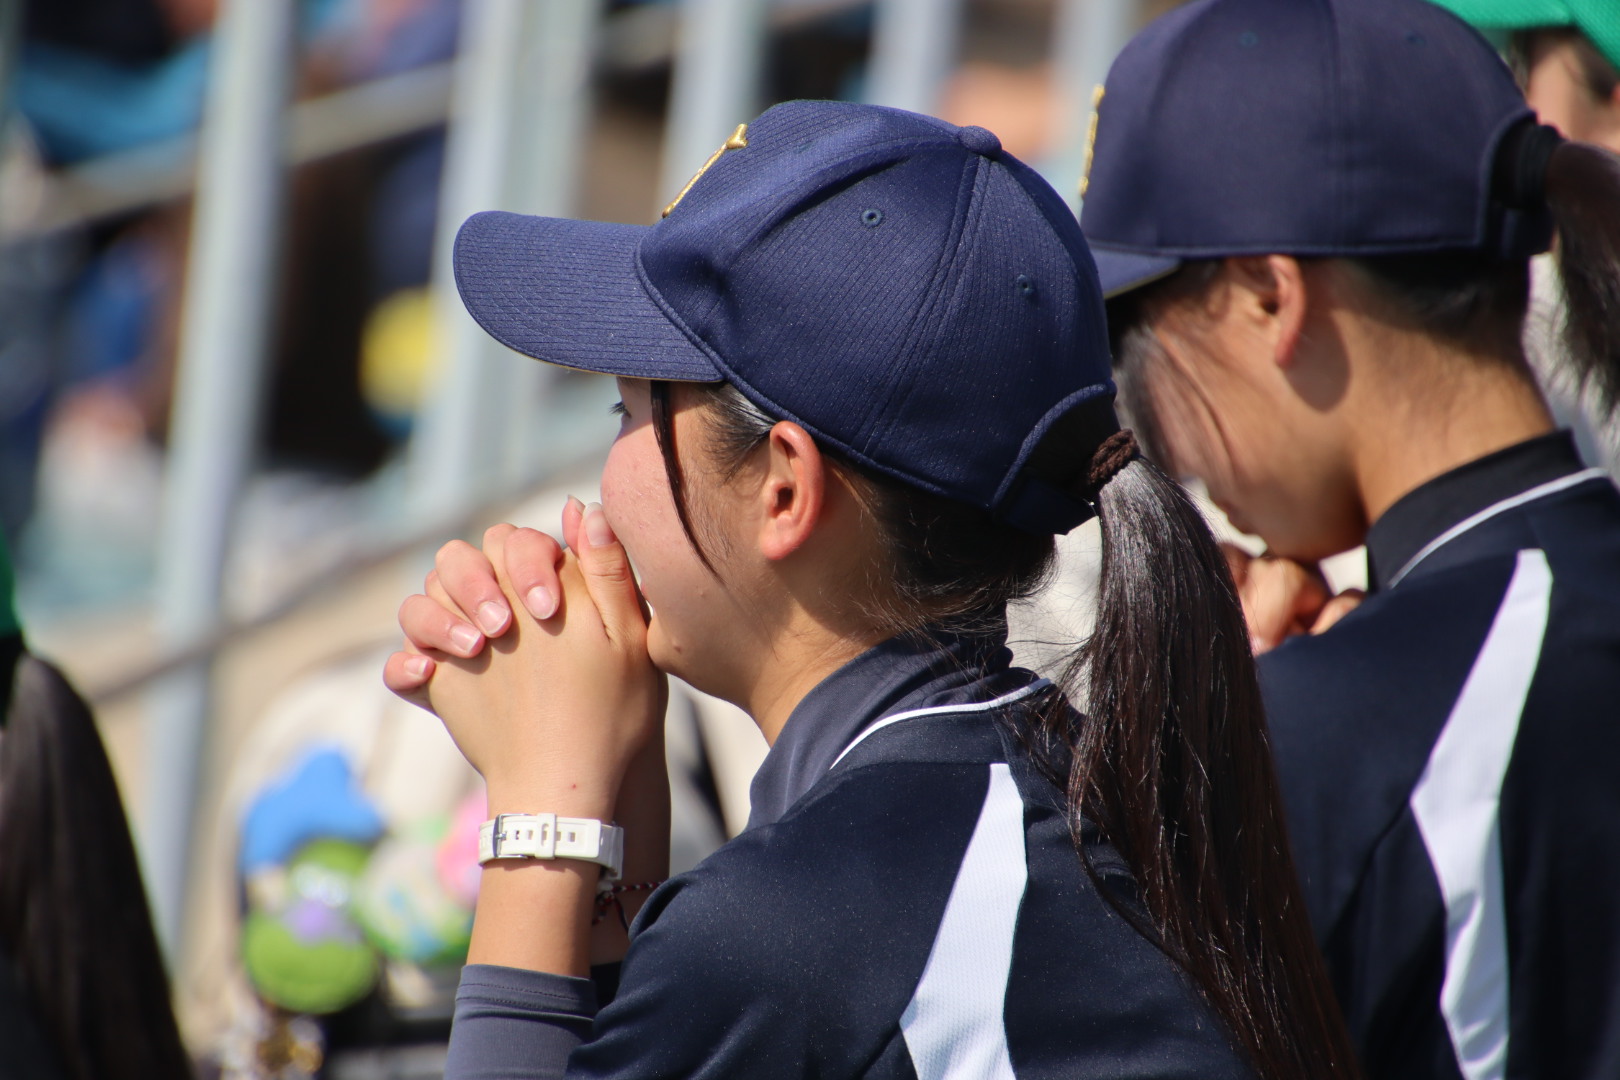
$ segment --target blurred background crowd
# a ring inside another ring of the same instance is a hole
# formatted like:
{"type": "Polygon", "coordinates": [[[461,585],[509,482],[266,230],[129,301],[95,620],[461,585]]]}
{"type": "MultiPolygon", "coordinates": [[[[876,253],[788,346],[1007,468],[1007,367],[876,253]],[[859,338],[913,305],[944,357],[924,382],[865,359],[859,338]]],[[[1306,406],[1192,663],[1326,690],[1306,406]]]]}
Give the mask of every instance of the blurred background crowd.
{"type": "MultiPolygon", "coordinates": [[[[433,1076],[439,1068],[478,875],[471,827],[484,813],[476,781],[433,718],[389,698],[378,681],[399,598],[419,582],[438,540],[503,519],[553,529],[566,494],[593,499],[594,467],[611,437],[612,381],[511,363],[463,315],[444,267],[455,223],[490,207],[646,224],[736,123],[775,101],[804,97],[878,101],[986,127],[1077,202],[1092,95],[1118,46],[1175,0],[0,0],[0,63],[6,95],[0,137],[0,526],[16,567],[17,606],[31,649],[60,665],[92,705],[136,836],[187,1047],[205,1071],[231,1076],[433,1076]]],[[[709,699],[677,694],[669,716],[677,818],[674,871],[690,866],[744,823],[748,780],[765,747],[747,718],[709,699]]]]}

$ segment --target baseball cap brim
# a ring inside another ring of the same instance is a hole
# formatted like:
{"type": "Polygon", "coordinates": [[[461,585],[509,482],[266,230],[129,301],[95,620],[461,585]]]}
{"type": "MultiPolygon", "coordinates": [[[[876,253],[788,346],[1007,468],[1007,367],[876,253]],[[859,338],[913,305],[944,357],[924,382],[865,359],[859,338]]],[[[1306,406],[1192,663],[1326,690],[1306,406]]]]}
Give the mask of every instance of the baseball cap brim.
{"type": "Polygon", "coordinates": [[[1568,25],[1574,21],[1570,6],[1563,0],[1433,0],[1464,20],[1475,25],[1516,29],[1538,26],[1568,25]]]}
{"type": "Polygon", "coordinates": [[[1090,244],[1104,299],[1110,299],[1164,277],[1178,268],[1182,261],[1179,257],[1118,250],[1094,242],[1090,244]]]}
{"type": "Polygon", "coordinates": [[[637,269],[637,248],[650,227],[542,217],[489,210],[472,216],[459,229],[453,252],[455,280],[464,305],[481,327],[499,342],[526,356],[569,368],[632,378],[701,382],[719,381],[724,377],[705,352],[665,313],[643,284],[637,269]]]}
{"type": "Polygon", "coordinates": [[[1549,27],[1575,27],[1585,34],[1611,64],[1620,69],[1620,22],[1611,6],[1577,0],[1433,0],[1439,5],[1470,24],[1483,30],[1510,31],[1549,27]]]}

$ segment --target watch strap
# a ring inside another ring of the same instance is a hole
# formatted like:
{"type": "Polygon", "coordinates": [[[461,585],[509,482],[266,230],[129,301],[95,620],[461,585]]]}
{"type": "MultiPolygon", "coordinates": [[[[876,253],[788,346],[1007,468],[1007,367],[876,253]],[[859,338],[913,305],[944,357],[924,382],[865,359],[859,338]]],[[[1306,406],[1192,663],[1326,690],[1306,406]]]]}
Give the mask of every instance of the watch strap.
{"type": "Polygon", "coordinates": [[[603,881],[615,881],[621,876],[623,861],[623,828],[597,820],[566,817],[548,813],[510,813],[498,815],[482,824],[479,831],[479,861],[481,865],[498,859],[529,858],[546,860],[562,858],[593,862],[603,867],[603,881]]]}

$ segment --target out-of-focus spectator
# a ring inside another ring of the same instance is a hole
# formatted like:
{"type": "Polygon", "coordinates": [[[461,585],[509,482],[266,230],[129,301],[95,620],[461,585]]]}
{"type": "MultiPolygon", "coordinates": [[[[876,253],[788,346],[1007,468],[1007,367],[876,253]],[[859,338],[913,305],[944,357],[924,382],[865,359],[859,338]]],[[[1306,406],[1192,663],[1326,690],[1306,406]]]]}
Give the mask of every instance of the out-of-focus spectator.
{"type": "MultiPolygon", "coordinates": [[[[1486,32],[1508,32],[1507,51],[1528,102],[1542,122],[1557,128],[1565,137],[1620,152],[1620,6],[1595,0],[1435,0],[1486,32]]],[[[1584,458],[1620,477],[1620,426],[1605,406],[1603,393],[1573,365],[1559,338],[1565,311],[1561,284],[1551,256],[1534,259],[1532,304],[1524,335],[1526,351],[1558,422],[1573,429],[1584,458]]]]}
{"type": "MultiPolygon", "coordinates": [[[[163,458],[179,341],[191,203],[164,203],[81,229],[14,241],[0,252],[0,463],[8,480],[0,489],[0,523],[33,571],[30,594],[49,610],[137,600],[150,585],[163,458]]],[[[364,326],[380,300],[427,282],[443,153],[443,133],[433,130],[308,163],[289,176],[269,371],[263,394],[262,464],[281,482],[265,493],[256,477],[248,501],[278,504],[277,520],[324,527],[328,499],[287,502],[288,492],[346,492],[373,473],[408,430],[410,402],[367,400],[360,373],[364,326]]],[[[216,0],[68,0],[30,5],[23,26],[16,131],[43,147],[44,176],[135,147],[183,156],[186,143],[161,139],[192,131],[201,112],[216,0]]],[[[297,93],[317,94],[450,58],[455,50],[461,0],[304,0],[297,93]]],[[[287,580],[298,580],[332,556],[304,546],[289,560],[275,539],[265,539],[248,560],[295,567],[287,580]]],[[[345,524],[363,513],[351,498],[345,524]]],[[[413,342],[418,354],[429,347],[426,332],[413,342]]]]}
{"type": "Polygon", "coordinates": [[[0,718],[0,1048],[0,1073],[23,1080],[178,1080],[192,1073],[172,1011],[168,979],[149,916],[143,885],[117,786],[89,708],[57,669],[27,652],[12,606],[10,563],[0,545],[0,700],[7,704],[0,718]]]}
{"type": "Polygon", "coordinates": [[[16,105],[36,132],[51,163],[68,163],[190,131],[199,119],[207,71],[207,45],[202,33],[212,21],[214,0],[29,0],[24,11],[24,34],[15,89],[16,105]]]}

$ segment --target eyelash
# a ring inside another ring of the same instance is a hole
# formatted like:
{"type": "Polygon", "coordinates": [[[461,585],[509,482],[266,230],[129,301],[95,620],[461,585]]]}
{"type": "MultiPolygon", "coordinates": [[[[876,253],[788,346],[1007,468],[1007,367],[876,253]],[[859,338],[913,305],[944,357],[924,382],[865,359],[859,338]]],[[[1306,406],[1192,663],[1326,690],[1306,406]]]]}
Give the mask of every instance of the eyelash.
{"type": "Polygon", "coordinates": [[[609,410],[610,414],[619,417],[628,416],[628,412],[622,400],[613,404],[609,410]]]}

